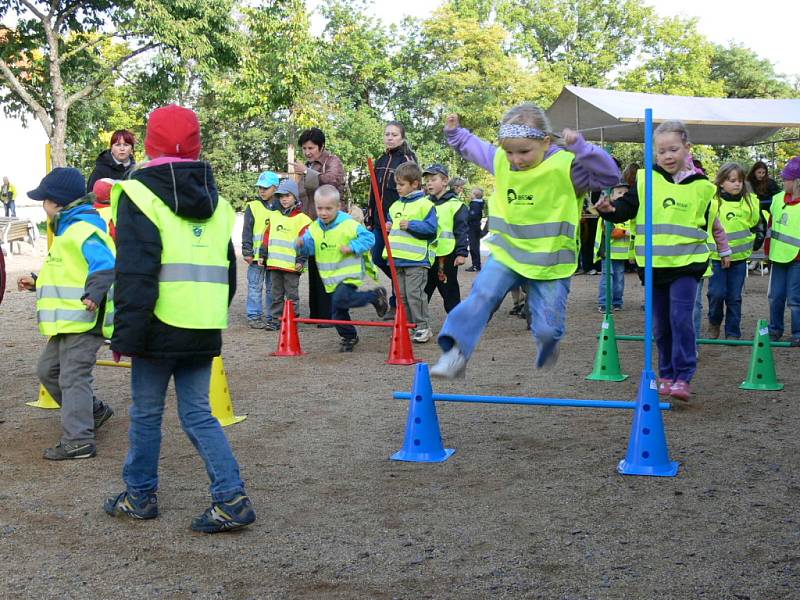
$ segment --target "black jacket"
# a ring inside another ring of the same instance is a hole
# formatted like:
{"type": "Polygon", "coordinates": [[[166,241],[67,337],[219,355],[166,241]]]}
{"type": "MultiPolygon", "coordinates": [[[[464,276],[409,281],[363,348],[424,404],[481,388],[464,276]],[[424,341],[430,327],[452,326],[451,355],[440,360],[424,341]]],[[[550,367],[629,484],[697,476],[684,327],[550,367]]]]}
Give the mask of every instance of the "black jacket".
{"type": "Polygon", "coordinates": [[[452,199],[456,199],[461,205],[454,215],[453,228],[453,232],[455,240],[455,247],[452,253],[455,256],[460,256],[467,257],[469,254],[468,243],[468,230],[469,230],[467,218],[469,212],[466,206],[458,198],[456,194],[448,190],[440,198],[436,199],[430,196],[429,197],[436,206],[440,205],[452,199]]]}
{"type": "Polygon", "coordinates": [[[105,150],[99,154],[96,160],[94,169],[89,178],[87,184],[87,193],[91,192],[96,181],[100,179],[107,178],[118,180],[124,179],[126,174],[132,169],[135,163],[133,157],[131,157],[131,163],[127,167],[116,162],[113,158],[110,150],[105,150]]]}
{"type": "MultiPolygon", "coordinates": [[[[691,276],[700,281],[707,269],[708,260],[679,267],[671,267],[653,268],[653,284],[657,286],[668,285],[682,276],[691,276]]],[[[637,216],[640,202],[637,189],[634,184],[626,194],[614,202],[615,212],[611,213],[601,213],[602,218],[613,223],[622,223],[637,216]]],[[[662,175],[669,183],[674,183],[671,175],[657,165],[653,167],[654,176],[662,175]]],[[[706,175],[694,174],[682,180],[678,185],[685,185],[700,179],[707,179],[706,175]]],[[[644,274],[644,268],[639,268],[639,275],[643,282],[644,274]]],[[[708,209],[705,215],[706,223],[703,228],[707,227],[708,209]]]]}
{"type": "MultiPolygon", "coordinates": [[[[394,174],[397,167],[406,162],[417,162],[417,156],[410,150],[404,151],[402,147],[385,152],[375,163],[375,170],[378,187],[380,191],[384,215],[388,217],[389,208],[393,202],[399,199],[394,174]]],[[[370,194],[368,208],[365,217],[365,225],[369,227],[379,227],[379,219],[376,207],[376,202],[372,186],[370,186],[370,194]]]]}
{"type": "MultiPolygon", "coordinates": [[[[222,342],[220,329],[199,330],[174,327],[161,322],[153,313],[158,296],[159,274],[161,267],[162,241],[159,230],[124,193],[120,197],[116,222],[117,248],[115,290],[115,327],[111,347],[122,354],[153,358],[209,358],[220,354],[222,342]]],[[[130,178],[140,181],[158,196],[176,215],[193,220],[205,220],[211,217],[218,203],[217,190],[210,164],[199,161],[171,163],[142,168],[131,173],[130,178]]],[[[235,293],[236,279],[236,260],[232,242],[227,239],[229,267],[229,303],[235,293]]],[[[187,305],[185,310],[192,310],[192,305],[187,305]]]]}

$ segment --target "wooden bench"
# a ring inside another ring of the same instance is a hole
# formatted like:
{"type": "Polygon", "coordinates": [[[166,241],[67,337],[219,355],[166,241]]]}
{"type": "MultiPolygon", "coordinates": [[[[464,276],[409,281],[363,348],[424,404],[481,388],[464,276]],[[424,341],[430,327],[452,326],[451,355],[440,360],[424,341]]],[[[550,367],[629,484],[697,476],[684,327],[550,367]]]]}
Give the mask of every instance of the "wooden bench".
{"type": "Polygon", "coordinates": [[[19,242],[26,242],[33,245],[36,238],[36,229],[33,221],[7,217],[0,217],[0,249],[8,254],[13,253],[14,243],[18,244],[17,248],[19,253],[19,242]]]}

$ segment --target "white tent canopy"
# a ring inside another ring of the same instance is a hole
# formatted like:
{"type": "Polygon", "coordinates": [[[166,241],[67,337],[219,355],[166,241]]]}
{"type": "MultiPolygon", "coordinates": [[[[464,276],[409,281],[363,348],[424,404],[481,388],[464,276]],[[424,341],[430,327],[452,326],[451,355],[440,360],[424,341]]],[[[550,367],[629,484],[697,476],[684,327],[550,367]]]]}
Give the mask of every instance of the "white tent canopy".
{"type": "Polygon", "coordinates": [[[652,108],[654,124],[669,120],[681,120],[688,126],[693,143],[715,145],[750,145],[765,140],[782,128],[800,126],[800,99],[729,99],[662,95],[566,86],[553,104],[546,112],[555,132],[567,127],[582,131],[586,139],[610,142],[643,142],[644,114],[645,108],[652,108]]]}

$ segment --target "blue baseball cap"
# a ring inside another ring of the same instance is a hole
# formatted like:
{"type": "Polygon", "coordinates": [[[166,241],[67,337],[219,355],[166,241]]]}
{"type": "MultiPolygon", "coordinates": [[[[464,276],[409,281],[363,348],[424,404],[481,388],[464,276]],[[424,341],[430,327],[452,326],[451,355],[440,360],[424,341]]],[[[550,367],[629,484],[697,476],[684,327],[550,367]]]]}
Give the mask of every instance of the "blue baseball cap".
{"type": "Polygon", "coordinates": [[[279,185],[279,178],[277,174],[271,171],[263,171],[260,175],[256,184],[257,187],[269,188],[270,187],[279,185]]]}
{"type": "Polygon", "coordinates": [[[449,173],[447,169],[444,165],[436,163],[437,164],[433,164],[423,171],[423,176],[426,175],[440,174],[448,178],[449,178],[449,173]]]}
{"type": "Polygon", "coordinates": [[[41,181],[37,188],[26,193],[30,199],[39,201],[50,200],[62,206],[66,206],[86,195],[86,182],[82,174],[78,169],[70,167],[55,167],[41,181]]]}

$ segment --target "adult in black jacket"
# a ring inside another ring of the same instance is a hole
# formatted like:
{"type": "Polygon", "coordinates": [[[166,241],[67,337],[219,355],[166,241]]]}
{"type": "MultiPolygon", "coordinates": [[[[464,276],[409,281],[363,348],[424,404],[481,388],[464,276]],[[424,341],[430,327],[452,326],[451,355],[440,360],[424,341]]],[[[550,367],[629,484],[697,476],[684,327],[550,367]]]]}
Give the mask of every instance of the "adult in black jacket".
{"type": "Polygon", "coordinates": [[[759,200],[761,210],[770,211],[773,197],[782,189],[776,181],[768,176],[768,171],[767,166],[763,161],[758,161],[751,168],[746,178],[752,192],[756,194],[759,200]]]}
{"type": "MultiPolygon", "coordinates": [[[[394,177],[394,173],[397,167],[406,162],[417,162],[417,157],[408,145],[405,127],[399,121],[389,121],[385,127],[384,136],[385,152],[375,161],[375,169],[377,182],[381,197],[384,217],[388,216],[389,206],[399,198],[394,177]]],[[[369,229],[375,233],[375,243],[372,249],[372,262],[385,273],[387,277],[391,277],[390,270],[388,263],[382,256],[385,245],[386,233],[381,228],[373,189],[370,185],[370,193],[369,202],[364,224],[369,229]]],[[[384,318],[389,321],[394,318],[394,308],[396,304],[394,289],[390,301],[391,309],[384,318]]]]}
{"type": "Polygon", "coordinates": [[[95,181],[105,178],[116,180],[122,180],[135,164],[134,153],[135,139],[133,133],[128,130],[123,129],[112,132],[109,149],[102,152],[97,157],[94,168],[88,180],[87,187],[87,193],[92,192],[95,181]]]}

